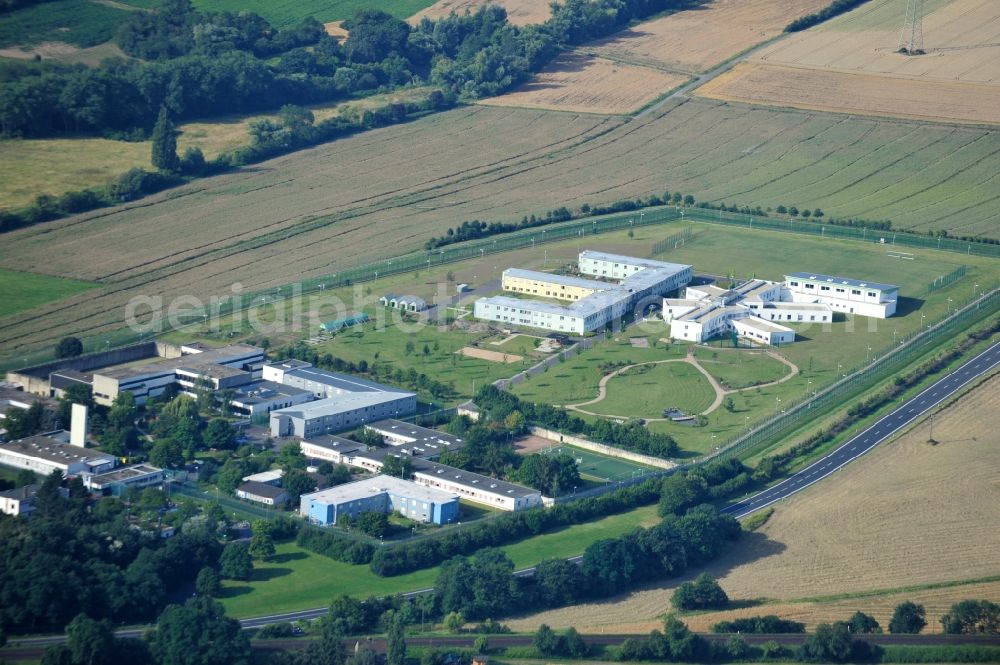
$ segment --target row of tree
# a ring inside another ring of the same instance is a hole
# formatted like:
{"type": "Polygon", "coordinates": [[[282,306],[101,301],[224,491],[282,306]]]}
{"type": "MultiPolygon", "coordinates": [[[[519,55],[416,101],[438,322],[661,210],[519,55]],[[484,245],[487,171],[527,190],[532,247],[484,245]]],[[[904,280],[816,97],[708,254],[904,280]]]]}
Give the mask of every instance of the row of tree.
{"type": "Polygon", "coordinates": [[[520,610],[534,610],[573,604],[589,598],[607,597],[641,583],[676,576],[719,555],[728,543],[738,538],[741,532],[737,521],[705,505],[690,510],[682,516],[670,516],[658,525],[648,529],[639,528],[621,537],[596,541],[587,547],[579,564],[561,559],[550,559],[539,564],[531,576],[515,576],[513,563],[502,550],[487,548],[479,551],[474,558],[456,557],[445,562],[435,583],[436,608],[442,613],[459,612],[466,618],[479,619],[504,616],[520,610]]]}

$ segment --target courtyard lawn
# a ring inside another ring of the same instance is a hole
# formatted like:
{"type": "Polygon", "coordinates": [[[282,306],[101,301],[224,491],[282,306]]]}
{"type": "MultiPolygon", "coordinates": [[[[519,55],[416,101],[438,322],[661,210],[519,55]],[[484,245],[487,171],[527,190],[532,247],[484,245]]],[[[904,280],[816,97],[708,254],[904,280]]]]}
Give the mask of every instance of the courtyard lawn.
{"type": "MultiPolygon", "coordinates": [[[[373,595],[384,595],[424,589],[433,586],[440,568],[435,567],[393,577],[380,577],[372,573],[368,566],[343,563],[307,551],[292,542],[276,545],[276,555],[268,561],[255,561],[253,579],[248,582],[226,580],[219,598],[229,615],[240,618],[327,606],[339,593],[361,598],[373,595]]],[[[566,527],[503,547],[518,569],[530,566],[548,558],[565,558],[582,553],[588,545],[600,539],[618,537],[639,526],[652,526],[659,521],[655,506],[644,506],[627,512],[576,525],[566,527]]]]}
{"type": "Polygon", "coordinates": [[[726,390],[739,389],[776,381],[791,372],[791,368],[761,352],[739,350],[713,349],[697,348],[694,354],[700,365],[720,383],[726,390]]]}
{"type": "MultiPolygon", "coordinates": [[[[615,368],[629,364],[674,358],[682,358],[686,352],[686,345],[678,344],[669,345],[656,341],[660,336],[659,331],[652,335],[653,339],[648,348],[633,347],[626,336],[599,341],[591,348],[513,387],[512,392],[524,400],[535,402],[545,402],[563,405],[586,401],[597,397],[599,380],[615,368]]],[[[641,335],[641,331],[629,329],[631,336],[641,335]]],[[[591,406],[599,406],[602,402],[591,406]]]]}
{"type": "Polygon", "coordinates": [[[0,318],[68,297],[96,287],[95,283],[62,278],[39,274],[0,269],[0,318]]]}
{"type": "Polygon", "coordinates": [[[600,401],[580,408],[598,413],[622,417],[661,418],[665,408],[677,408],[688,414],[697,414],[709,408],[715,400],[715,390],[699,370],[687,362],[671,362],[653,365],[642,365],[625,370],[608,381],[606,397],[600,401]]]}
{"type": "Polygon", "coordinates": [[[526,334],[518,334],[499,344],[493,344],[503,338],[498,338],[483,345],[484,349],[500,351],[504,353],[520,355],[527,357],[534,356],[540,358],[549,354],[541,353],[537,350],[537,345],[541,343],[543,338],[542,336],[534,336],[526,334]]]}

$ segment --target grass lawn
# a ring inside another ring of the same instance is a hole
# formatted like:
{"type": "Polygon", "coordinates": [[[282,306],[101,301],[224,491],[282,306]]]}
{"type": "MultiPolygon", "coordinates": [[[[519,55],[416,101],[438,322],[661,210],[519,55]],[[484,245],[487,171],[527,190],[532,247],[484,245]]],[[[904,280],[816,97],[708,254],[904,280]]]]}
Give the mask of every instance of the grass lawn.
{"type": "Polygon", "coordinates": [[[98,286],[92,283],[37,274],[14,271],[0,268],[0,318],[33,308],[48,302],[59,300],[98,286]]]}
{"type": "MultiPolygon", "coordinates": [[[[394,577],[380,577],[373,574],[368,567],[343,563],[309,552],[292,543],[277,544],[275,557],[266,562],[255,562],[254,578],[249,582],[225,581],[220,598],[230,616],[246,617],[325,606],[338,594],[362,597],[417,590],[433,586],[438,573],[437,567],[394,577]]],[[[638,526],[650,526],[658,522],[655,506],[645,506],[626,513],[610,516],[587,523],[568,527],[503,547],[518,568],[527,567],[546,558],[567,557],[582,553],[589,544],[599,539],[620,536],[638,526]]]]}
{"type": "Polygon", "coordinates": [[[626,370],[609,380],[607,384],[607,395],[603,400],[580,408],[597,413],[626,417],[660,418],[664,408],[675,407],[689,414],[697,414],[709,408],[715,399],[715,390],[698,369],[688,363],[672,362],[653,365],[643,365],[626,370]]]}
{"type": "Polygon", "coordinates": [[[483,348],[499,351],[505,353],[526,356],[531,356],[535,355],[540,358],[549,354],[543,354],[538,352],[536,347],[537,343],[540,343],[542,338],[523,334],[519,334],[511,338],[501,344],[493,344],[492,342],[499,341],[499,338],[483,345],[483,348]]]}
{"type": "Polygon", "coordinates": [[[694,354],[700,365],[726,389],[739,389],[778,380],[790,372],[791,368],[764,354],[757,352],[716,350],[697,348],[694,354]]]}
{"type": "Polygon", "coordinates": [[[5,14],[0,24],[0,47],[31,45],[47,42],[63,42],[79,47],[90,47],[106,42],[114,36],[116,30],[129,15],[127,10],[88,0],[57,0],[33,5],[5,14]]]}
{"type": "Polygon", "coordinates": [[[566,452],[578,460],[578,468],[582,476],[600,480],[617,480],[631,478],[636,471],[645,471],[652,468],[641,464],[620,458],[612,457],[569,445],[560,445],[539,451],[545,454],[555,454],[559,452],[566,452]]]}
{"type": "MultiPolygon", "coordinates": [[[[512,389],[515,394],[528,401],[568,404],[589,400],[597,396],[599,381],[605,373],[600,367],[612,364],[621,365],[683,357],[687,347],[677,343],[670,347],[653,339],[649,348],[632,347],[627,338],[623,337],[617,340],[600,341],[592,348],[559,364],[552,366],[549,370],[530,378],[512,389]]],[[[629,336],[636,336],[640,332],[629,330],[629,336]]],[[[657,338],[663,335],[654,332],[650,337],[657,338]]],[[[604,405],[606,401],[591,406],[604,405]]]]}

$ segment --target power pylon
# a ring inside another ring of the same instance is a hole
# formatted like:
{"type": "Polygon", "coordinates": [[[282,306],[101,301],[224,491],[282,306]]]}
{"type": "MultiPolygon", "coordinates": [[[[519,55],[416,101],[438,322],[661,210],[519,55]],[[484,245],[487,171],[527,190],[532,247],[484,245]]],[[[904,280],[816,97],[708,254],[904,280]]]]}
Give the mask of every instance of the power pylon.
{"type": "Polygon", "coordinates": [[[897,51],[909,55],[919,55],[925,53],[924,49],[922,28],[923,0],[906,0],[906,7],[903,26],[901,32],[897,51]]]}

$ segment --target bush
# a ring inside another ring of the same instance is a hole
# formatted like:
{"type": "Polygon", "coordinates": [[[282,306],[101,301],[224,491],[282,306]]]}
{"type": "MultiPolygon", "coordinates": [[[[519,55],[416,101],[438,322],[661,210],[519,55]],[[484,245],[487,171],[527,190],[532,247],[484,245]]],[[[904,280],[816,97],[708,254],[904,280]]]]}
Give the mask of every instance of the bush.
{"type": "Polygon", "coordinates": [[[682,584],[675,590],[671,600],[675,608],[683,610],[723,609],[728,603],[728,597],[717,581],[707,573],[701,573],[694,582],[687,582],[682,584]]]}
{"type": "Polygon", "coordinates": [[[766,615],[764,616],[750,617],[720,622],[714,625],[712,631],[716,633],[743,633],[764,634],[805,633],[805,624],[789,620],[785,620],[775,615],[766,615]]]}
{"type": "Polygon", "coordinates": [[[274,639],[289,638],[293,636],[293,627],[291,623],[287,622],[268,624],[259,629],[255,636],[260,639],[274,639]]]}

